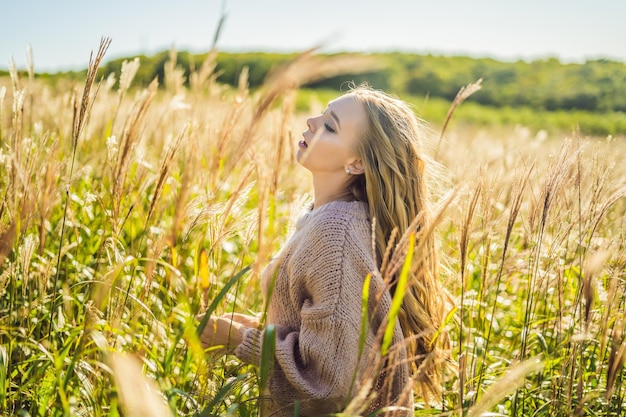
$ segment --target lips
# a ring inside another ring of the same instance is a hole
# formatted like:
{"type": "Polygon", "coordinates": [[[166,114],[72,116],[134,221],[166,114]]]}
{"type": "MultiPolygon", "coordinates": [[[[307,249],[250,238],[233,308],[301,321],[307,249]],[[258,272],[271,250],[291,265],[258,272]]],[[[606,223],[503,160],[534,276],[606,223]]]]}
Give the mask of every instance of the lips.
{"type": "Polygon", "coordinates": [[[302,140],[298,143],[299,147],[304,148],[308,148],[308,145],[304,139],[302,140]]]}

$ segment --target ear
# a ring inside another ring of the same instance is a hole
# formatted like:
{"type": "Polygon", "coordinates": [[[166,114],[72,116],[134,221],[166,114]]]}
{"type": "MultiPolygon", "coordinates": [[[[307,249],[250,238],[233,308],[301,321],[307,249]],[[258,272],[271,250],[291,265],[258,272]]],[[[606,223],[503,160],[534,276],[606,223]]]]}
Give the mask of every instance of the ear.
{"type": "Polygon", "coordinates": [[[359,175],[364,174],[364,165],[361,159],[352,159],[346,166],[346,168],[349,168],[351,174],[354,175],[359,175]]]}

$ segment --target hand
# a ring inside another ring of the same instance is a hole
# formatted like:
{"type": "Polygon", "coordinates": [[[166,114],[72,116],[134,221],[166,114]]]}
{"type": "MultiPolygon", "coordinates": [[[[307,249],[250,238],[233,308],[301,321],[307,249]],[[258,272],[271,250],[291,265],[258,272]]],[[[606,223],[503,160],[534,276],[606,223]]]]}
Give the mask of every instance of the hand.
{"type": "MultiPolygon", "coordinates": [[[[218,348],[216,350],[220,350],[225,354],[233,351],[243,340],[243,333],[247,327],[241,323],[226,317],[211,316],[209,319],[200,336],[200,342],[204,348],[218,348]]],[[[198,317],[201,321],[203,316],[198,317]]]]}
{"type": "Polygon", "coordinates": [[[247,315],[239,313],[227,313],[220,316],[220,317],[228,319],[244,325],[245,327],[252,328],[258,328],[260,323],[259,317],[251,315],[247,315]]]}

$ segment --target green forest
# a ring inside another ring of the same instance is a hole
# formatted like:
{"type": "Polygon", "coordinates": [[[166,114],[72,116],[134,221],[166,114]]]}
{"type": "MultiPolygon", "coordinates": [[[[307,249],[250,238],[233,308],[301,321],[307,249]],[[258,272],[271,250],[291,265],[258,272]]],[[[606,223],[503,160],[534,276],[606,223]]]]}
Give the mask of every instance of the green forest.
{"type": "MultiPolygon", "coordinates": [[[[489,58],[474,58],[463,56],[443,56],[391,52],[366,54],[378,64],[377,70],[359,74],[348,74],[324,80],[308,85],[307,89],[336,91],[345,87],[346,82],[367,82],[376,88],[418,101],[428,99],[433,107],[448,105],[462,86],[481,80],[481,89],[471,96],[469,110],[456,117],[477,123],[523,123],[539,128],[561,127],[565,131],[580,123],[584,133],[599,135],[626,135],[626,63],[603,59],[589,60],[583,63],[563,63],[555,58],[531,61],[504,62],[489,58]]],[[[235,86],[243,69],[247,68],[249,86],[253,89],[260,86],[271,71],[294,58],[297,54],[254,52],[239,53],[219,52],[216,62],[217,81],[235,86]]],[[[166,63],[170,60],[171,51],[164,51],[152,56],[139,56],[140,66],[134,81],[135,86],[146,86],[155,78],[163,80],[166,63]]],[[[177,52],[176,65],[186,74],[201,66],[208,55],[177,52]]],[[[84,77],[84,72],[67,72],[54,74],[39,74],[39,78],[55,83],[62,79],[84,77]]],[[[119,73],[123,62],[135,57],[110,60],[100,68],[101,74],[119,73]]]]}

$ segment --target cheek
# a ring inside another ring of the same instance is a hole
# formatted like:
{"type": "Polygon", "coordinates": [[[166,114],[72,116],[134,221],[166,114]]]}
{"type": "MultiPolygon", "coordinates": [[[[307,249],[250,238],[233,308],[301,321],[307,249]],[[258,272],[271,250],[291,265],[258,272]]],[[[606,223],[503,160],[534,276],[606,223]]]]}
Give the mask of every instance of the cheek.
{"type": "Polygon", "coordinates": [[[299,148],[296,155],[298,162],[307,168],[328,171],[343,170],[343,166],[347,157],[347,151],[344,146],[336,143],[322,140],[319,140],[317,143],[313,144],[307,149],[299,148]]]}
{"type": "Polygon", "coordinates": [[[345,159],[349,152],[348,147],[343,143],[333,138],[332,140],[321,140],[313,146],[312,153],[318,154],[320,157],[328,159],[333,161],[341,159],[341,160],[345,159]]]}

